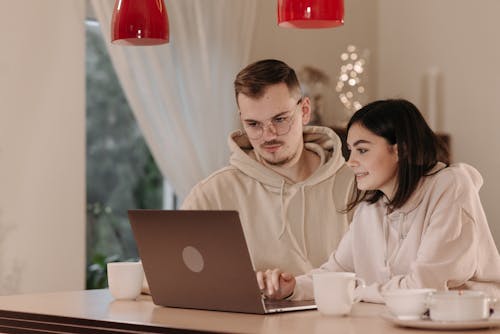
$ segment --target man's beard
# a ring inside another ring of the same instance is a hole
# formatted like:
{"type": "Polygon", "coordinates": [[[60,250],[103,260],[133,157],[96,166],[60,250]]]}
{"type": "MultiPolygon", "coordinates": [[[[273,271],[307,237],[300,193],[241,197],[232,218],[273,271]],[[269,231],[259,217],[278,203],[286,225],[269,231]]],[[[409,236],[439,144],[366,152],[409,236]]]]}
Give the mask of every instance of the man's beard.
{"type": "Polygon", "coordinates": [[[293,160],[296,154],[293,154],[295,155],[286,158],[279,161],[271,161],[264,158],[263,160],[269,165],[278,167],[282,167],[286,165],[288,163],[293,160]]]}
{"type": "MultiPolygon", "coordinates": [[[[263,157],[262,158],[266,163],[267,164],[271,166],[282,167],[289,163],[291,161],[296,157],[297,153],[296,151],[295,153],[278,161],[273,160],[269,160],[263,157]]],[[[283,146],[284,144],[283,142],[276,140],[271,140],[273,141],[266,142],[261,145],[263,148],[267,145],[274,145],[279,144],[283,146]]]]}

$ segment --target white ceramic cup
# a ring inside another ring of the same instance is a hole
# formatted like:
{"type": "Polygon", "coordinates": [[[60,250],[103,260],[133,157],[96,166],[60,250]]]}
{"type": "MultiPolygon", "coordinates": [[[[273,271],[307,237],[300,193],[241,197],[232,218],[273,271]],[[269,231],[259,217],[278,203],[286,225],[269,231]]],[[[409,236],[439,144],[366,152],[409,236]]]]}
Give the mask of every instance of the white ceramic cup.
{"type": "Polygon", "coordinates": [[[428,303],[431,320],[438,321],[474,321],[487,319],[490,315],[490,308],[496,300],[489,297],[480,291],[444,291],[431,294],[429,297],[428,303]]]}
{"type": "Polygon", "coordinates": [[[315,301],[319,312],[325,315],[329,315],[342,316],[350,313],[353,304],[359,302],[359,299],[354,297],[354,292],[357,281],[360,286],[365,286],[365,282],[361,279],[356,277],[355,273],[345,272],[327,272],[325,273],[317,273],[313,274],[313,282],[315,301]]]}
{"type": "Polygon", "coordinates": [[[140,295],[143,282],[144,274],[142,264],[141,262],[109,262],[107,266],[108,284],[111,295],[116,299],[135,299],[140,295]]]}
{"type": "Polygon", "coordinates": [[[420,289],[397,289],[385,291],[382,294],[386,305],[392,314],[403,320],[413,320],[420,319],[428,309],[427,302],[430,294],[436,290],[434,289],[428,289],[422,288],[420,289]]]}

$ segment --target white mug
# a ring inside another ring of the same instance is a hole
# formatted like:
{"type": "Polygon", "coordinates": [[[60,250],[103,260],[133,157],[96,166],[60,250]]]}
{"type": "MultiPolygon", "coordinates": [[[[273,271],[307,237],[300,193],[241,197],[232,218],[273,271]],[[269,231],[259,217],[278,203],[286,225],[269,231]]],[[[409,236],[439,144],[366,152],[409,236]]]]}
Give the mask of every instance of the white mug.
{"type": "Polygon", "coordinates": [[[108,284],[111,295],[116,299],[135,299],[140,295],[143,282],[144,274],[142,264],[141,262],[109,262],[107,266],[108,284]]]}
{"type": "Polygon", "coordinates": [[[417,288],[413,289],[394,289],[381,292],[386,305],[392,314],[403,320],[416,320],[421,319],[424,314],[428,309],[428,298],[430,294],[436,291],[435,289],[425,288],[417,288]]]}
{"type": "Polygon", "coordinates": [[[315,301],[319,312],[325,315],[329,315],[342,316],[350,313],[353,304],[359,302],[359,298],[354,298],[354,292],[357,281],[360,286],[364,287],[365,283],[362,279],[355,276],[355,273],[345,272],[326,272],[324,273],[317,273],[313,274],[313,282],[315,301]]]}
{"type": "Polygon", "coordinates": [[[481,291],[442,291],[431,294],[428,299],[428,303],[431,320],[438,321],[475,321],[487,319],[490,315],[490,309],[496,301],[496,299],[489,297],[481,291]]]}

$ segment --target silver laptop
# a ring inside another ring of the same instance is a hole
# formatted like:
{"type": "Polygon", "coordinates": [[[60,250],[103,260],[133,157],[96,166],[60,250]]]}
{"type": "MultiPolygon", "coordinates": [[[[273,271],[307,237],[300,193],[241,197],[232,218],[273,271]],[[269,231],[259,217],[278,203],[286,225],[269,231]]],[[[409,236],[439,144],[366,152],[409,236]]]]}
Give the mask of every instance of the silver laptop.
{"type": "Polygon", "coordinates": [[[130,210],[128,214],[132,228],[154,303],[161,306],[261,314],[312,309],[317,308],[313,301],[288,301],[270,302],[262,297],[256,278],[237,211],[208,211],[130,210]]]}

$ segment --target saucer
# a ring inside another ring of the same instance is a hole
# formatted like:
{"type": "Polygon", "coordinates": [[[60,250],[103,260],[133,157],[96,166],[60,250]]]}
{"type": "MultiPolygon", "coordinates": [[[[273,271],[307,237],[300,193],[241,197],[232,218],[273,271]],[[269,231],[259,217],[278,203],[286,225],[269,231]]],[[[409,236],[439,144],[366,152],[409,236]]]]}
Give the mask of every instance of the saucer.
{"type": "Polygon", "coordinates": [[[451,330],[456,330],[479,329],[496,327],[500,326],[500,317],[494,316],[484,320],[470,321],[458,321],[454,322],[444,321],[433,321],[427,318],[425,319],[412,320],[408,319],[402,319],[389,313],[382,313],[381,317],[390,322],[396,325],[403,327],[426,329],[451,330]]]}

